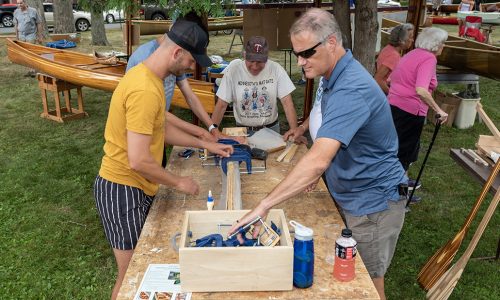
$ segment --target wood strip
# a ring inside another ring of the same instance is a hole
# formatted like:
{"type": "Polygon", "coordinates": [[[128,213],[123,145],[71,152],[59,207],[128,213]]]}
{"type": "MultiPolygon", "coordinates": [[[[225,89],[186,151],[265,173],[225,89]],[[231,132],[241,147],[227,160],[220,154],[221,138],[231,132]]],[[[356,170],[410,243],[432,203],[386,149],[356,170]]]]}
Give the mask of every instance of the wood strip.
{"type": "Polygon", "coordinates": [[[233,200],[234,192],[233,194],[234,186],[234,162],[228,162],[227,165],[227,178],[226,185],[227,183],[226,196],[226,210],[233,210],[234,204],[234,198],[233,200]]]}
{"type": "Polygon", "coordinates": [[[291,149],[291,146],[287,146],[289,147],[286,147],[284,151],[278,156],[276,160],[277,162],[281,162],[291,149]]]}
{"type": "Polygon", "coordinates": [[[283,162],[289,163],[293,158],[297,150],[298,146],[297,144],[293,144],[290,148],[291,148],[287,154],[285,156],[283,160],[283,162]]]}
{"type": "Polygon", "coordinates": [[[476,108],[481,118],[492,133],[499,141],[500,139],[500,132],[496,127],[495,125],[489,117],[485,112],[482,107],[482,105],[479,101],[476,108]]]}

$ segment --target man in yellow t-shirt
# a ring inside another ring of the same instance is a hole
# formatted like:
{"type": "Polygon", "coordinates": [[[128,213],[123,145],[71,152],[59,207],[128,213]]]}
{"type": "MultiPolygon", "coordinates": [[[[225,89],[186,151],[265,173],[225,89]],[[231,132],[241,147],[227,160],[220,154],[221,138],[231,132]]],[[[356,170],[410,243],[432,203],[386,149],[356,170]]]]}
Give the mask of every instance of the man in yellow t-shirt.
{"type": "Polygon", "coordinates": [[[166,35],[159,48],[147,59],[126,73],[114,92],[111,101],[104,135],[105,139],[104,152],[100,170],[94,185],[94,193],[97,209],[104,228],[105,234],[113,250],[118,269],[118,274],[111,298],[115,299],[117,295],[152,202],[160,184],[166,185],[188,194],[198,194],[199,186],[192,178],[174,175],[161,167],[163,143],[207,149],[211,152],[226,157],[233,151],[231,146],[204,141],[184,132],[177,127],[165,122],[165,98],[163,84],[163,79],[172,74],[179,76],[194,67],[195,61],[203,67],[212,64],[206,53],[206,47],[208,43],[208,34],[194,22],[179,19],[166,35]]]}

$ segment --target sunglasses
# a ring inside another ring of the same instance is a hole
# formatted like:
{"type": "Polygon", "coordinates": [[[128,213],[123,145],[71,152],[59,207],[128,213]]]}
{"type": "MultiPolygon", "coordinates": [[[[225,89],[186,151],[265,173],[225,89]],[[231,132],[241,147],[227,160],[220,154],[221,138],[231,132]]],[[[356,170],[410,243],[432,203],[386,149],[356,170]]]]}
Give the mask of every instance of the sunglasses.
{"type": "Polygon", "coordinates": [[[313,56],[317,51],[315,50],[318,46],[322,44],[324,42],[319,42],[314,46],[308,49],[298,52],[292,51],[295,56],[298,57],[300,56],[301,57],[305,59],[307,59],[313,56]]]}

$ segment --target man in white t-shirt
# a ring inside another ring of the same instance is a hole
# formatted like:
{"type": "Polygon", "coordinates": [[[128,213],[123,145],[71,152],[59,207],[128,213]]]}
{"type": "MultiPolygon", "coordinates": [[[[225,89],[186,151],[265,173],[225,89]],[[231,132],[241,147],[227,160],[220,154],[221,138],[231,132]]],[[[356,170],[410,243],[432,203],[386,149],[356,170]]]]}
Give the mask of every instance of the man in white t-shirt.
{"type": "Polygon", "coordinates": [[[254,36],[246,43],[244,55],[245,60],[235,59],[224,69],[224,76],[218,89],[217,94],[218,99],[211,120],[216,124],[220,124],[228,105],[232,102],[234,115],[237,125],[248,127],[249,135],[265,127],[272,129],[279,133],[278,110],[277,99],[279,98],[283,107],[290,129],[297,128],[297,117],[291,94],[295,87],[282,66],[275,62],[268,59],[268,45],[265,37],[254,36]]]}

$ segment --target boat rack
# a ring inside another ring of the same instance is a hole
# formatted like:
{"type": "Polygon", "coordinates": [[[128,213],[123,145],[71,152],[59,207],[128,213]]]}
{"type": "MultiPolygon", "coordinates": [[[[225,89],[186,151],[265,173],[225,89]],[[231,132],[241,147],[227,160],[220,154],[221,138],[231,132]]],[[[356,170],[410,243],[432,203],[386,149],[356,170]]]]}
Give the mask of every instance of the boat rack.
{"type": "Polygon", "coordinates": [[[465,84],[467,93],[475,94],[477,96],[473,98],[480,98],[479,87],[479,76],[475,74],[469,73],[451,73],[446,70],[441,70],[437,69],[437,79],[440,84],[465,84]]]}

